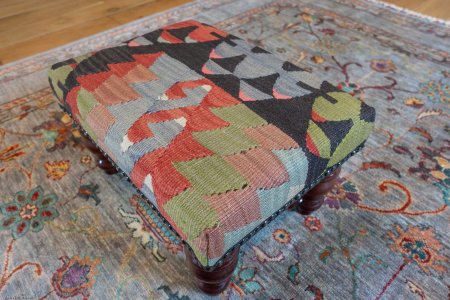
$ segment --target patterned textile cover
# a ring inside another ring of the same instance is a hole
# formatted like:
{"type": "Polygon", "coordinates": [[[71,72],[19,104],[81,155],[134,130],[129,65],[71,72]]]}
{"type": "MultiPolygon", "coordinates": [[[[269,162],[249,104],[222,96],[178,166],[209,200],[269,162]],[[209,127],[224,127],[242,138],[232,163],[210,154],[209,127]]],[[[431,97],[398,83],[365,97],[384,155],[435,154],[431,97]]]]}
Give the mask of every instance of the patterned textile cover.
{"type": "Polygon", "coordinates": [[[371,131],[375,116],[374,109],[346,93],[340,91],[327,82],[321,82],[302,69],[217,28],[191,20],[174,24],[149,33],[118,46],[56,64],[49,71],[50,84],[63,107],[148,199],[194,252],[200,263],[206,267],[213,266],[225,253],[253,231],[258,230],[265,220],[283,209],[297,195],[301,195],[326,174],[362,146],[371,131]]]}

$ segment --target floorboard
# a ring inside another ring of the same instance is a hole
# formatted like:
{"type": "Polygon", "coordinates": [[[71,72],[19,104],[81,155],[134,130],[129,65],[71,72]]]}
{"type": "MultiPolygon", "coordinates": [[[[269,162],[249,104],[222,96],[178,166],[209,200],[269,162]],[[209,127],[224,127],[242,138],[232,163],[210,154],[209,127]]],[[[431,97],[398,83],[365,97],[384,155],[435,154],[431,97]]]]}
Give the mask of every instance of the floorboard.
{"type": "MultiPolygon", "coordinates": [[[[135,20],[192,1],[190,0],[110,0],[106,1],[100,0],[0,0],[0,64],[5,64],[76,40],[135,20]]],[[[425,14],[448,20],[450,19],[450,0],[429,0],[425,1],[413,0],[386,0],[388,2],[425,14]]]]}

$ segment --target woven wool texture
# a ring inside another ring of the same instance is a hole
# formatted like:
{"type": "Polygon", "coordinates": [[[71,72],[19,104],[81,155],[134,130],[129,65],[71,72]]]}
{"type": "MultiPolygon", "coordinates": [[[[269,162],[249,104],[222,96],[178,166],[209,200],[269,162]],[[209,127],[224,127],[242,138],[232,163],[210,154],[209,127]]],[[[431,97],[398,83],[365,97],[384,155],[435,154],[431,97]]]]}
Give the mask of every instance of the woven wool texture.
{"type": "Polygon", "coordinates": [[[49,72],[50,84],[65,110],[69,113],[156,207],[193,250],[202,264],[206,266],[214,265],[227,251],[304,189],[310,187],[327,169],[339,163],[366,140],[372,128],[375,116],[374,109],[357,99],[314,77],[303,69],[237,37],[211,26],[191,20],[170,25],[146,34],[121,45],[55,64],[49,72]]]}
{"type": "MultiPolygon", "coordinates": [[[[343,164],[338,183],[326,197],[324,205],[311,216],[303,216],[294,211],[285,211],[241,247],[240,257],[230,285],[217,299],[328,299],[349,300],[446,299],[450,291],[450,237],[449,233],[450,143],[450,89],[450,24],[408,14],[372,0],[202,0],[157,15],[144,17],[134,22],[0,68],[0,299],[83,299],[182,300],[212,299],[198,290],[186,262],[181,241],[156,214],[148,200],[136,196],[136,191],[123,177],[107,175],[97,166],[91,153],[78,142],[79,133],[63,113],[49,86],[47,69],[55,63],[90,52],[115,46],[151,31],[182,20],[193,19],[213,25],[274,53],[278,57],[290,61],[376,108],[375,126],[362,150],[343,164]],[[24,207],[31,203],[17,202],[15,196],[23,194],[33,199],[46,216],[8,212],[6,208],[12,206],[24,207]]],[[[266,131],[247,130],[246,134],[266,147],[277,147],[270,137],[276,136],[270,124],[266,131]]],[[[222,201],[218,206],[225,209],[228,204],[222,201]]]]}

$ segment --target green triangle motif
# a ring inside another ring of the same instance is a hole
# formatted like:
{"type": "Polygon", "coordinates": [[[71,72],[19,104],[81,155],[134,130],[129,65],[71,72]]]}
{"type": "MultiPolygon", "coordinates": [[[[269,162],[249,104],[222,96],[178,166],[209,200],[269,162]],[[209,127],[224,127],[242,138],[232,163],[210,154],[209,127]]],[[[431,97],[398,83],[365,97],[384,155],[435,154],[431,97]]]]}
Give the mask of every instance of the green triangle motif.
{"type": "Polygon", "coordinates": [[[246,179],[239,174],[231,165],[222,158],[216,155],[210,156],[183,162],[175,162],[174,165],[176,169],[188,179],[194,189],[201,195],[209,195],[226,192],[232,190],[242,189],[247,183],[246,179]]]}

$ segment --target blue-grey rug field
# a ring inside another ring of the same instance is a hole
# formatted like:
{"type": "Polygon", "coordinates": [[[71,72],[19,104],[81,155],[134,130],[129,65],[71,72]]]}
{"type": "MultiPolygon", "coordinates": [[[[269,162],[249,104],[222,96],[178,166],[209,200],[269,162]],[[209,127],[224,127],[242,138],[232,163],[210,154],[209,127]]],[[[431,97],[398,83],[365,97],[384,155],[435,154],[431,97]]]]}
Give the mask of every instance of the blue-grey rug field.
{"type": "Polygon", "coordinates": [[[139,20],[38,55],[0,67],[0,299],[200,299],[208,298],[197,289],[187,267],[181,243],[161,221],[144,200],[136,196],[130,184],[116,175],[108,176],[96,167],[91,153],[79,143],[79,133],[60,109],[48,86],[47,69],[52,64],[67,58],[114,45],[168,24],[187,19],[193,19],[214,25],[258,45],[332,83],[377,109],[375,128],[364,149],[345,164],[337,185],[326,197],[324,206],[317,212],[306,217],[292,211],[285,212],[242,247],[238,264],[230,286],[217,299],[446,299],[450,297],[449,259],[450,255],[450,161],[450,25],[446,22],[421,16],[372,0],[251,0],[199,1],[139,20]]]}

